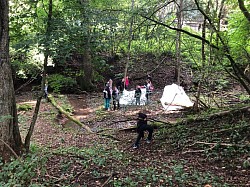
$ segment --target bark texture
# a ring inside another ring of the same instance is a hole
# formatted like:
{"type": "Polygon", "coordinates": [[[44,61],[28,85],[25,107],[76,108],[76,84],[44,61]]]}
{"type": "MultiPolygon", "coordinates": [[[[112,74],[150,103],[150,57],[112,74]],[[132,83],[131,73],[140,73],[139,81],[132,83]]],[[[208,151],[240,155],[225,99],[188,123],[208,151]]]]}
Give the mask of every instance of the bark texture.
{"type": "Polygon", "coordinates": [[[17,155],[21,155],[21,148],[22,144],[18,126],[16,106],[14,90],[12,76],[10,61],[9,56],[9,16],[8,18],[9,7],[8,0],[0,0],[0,14],[1,12],[0,21],[0,89],[0,140],[1,138],[0,145],[0,156],[4,160],[8,160],[13,154],[13,149],[17,155]]]}

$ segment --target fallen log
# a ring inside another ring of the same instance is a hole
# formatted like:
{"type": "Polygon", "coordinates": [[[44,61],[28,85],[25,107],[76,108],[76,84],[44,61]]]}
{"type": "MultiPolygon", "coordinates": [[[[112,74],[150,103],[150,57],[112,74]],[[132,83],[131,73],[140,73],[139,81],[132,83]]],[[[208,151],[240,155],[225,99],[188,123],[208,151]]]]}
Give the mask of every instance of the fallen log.
{"type": "MultiPolygon", "coordinates": [[[[175,127],[179,125],[187,125],[187,124],[200,122],[209,121],[218,118],[220,118],[231,115],[233,116],[237,113],[242,113],[246,112],[249,113],[250,111],[250,106],[243,106],[245,107],[223,111],[202,117],[193,118],[183,119],[179,121],[173,122],[172,122],[165,120],[157,120],[150,118],[148,118],[148,120],[155,129],[166,128],[166,127],[170,128],[175,127]]],[[[135,130],[136,128],[136,126],[132,126],[130,127],[119,130],[122,131],[128,131],[135,130]]]]}
{"type": "Polygon", "coordinates": [[[73,117],[60,106],[57,104],[54,98],[50,93],[48,96],[48,101],[57,109],[63,114],[70,120],[72,121],[79,126],[85,129],[86,130],[88,131],[86,132],[93,133],[93,131],[86,125],[85,125],[82,123],[77,119],[73,117]]]}
{"type": "Polygon", "coordinates": [[[214,113],[210,115],[207,115],[203,117],[191,118],[182,120],[182,121],[175,123],[180,125],[182,124],[186,124],[190,123],[199,122],[209,121],[217,118],[221,118],[227,116],[233,116],[238,113],[246,113],[244,112],[250,113],[250,106],[244,106],[244,107],[233,109],[225,111],[217,112],[219,113],[214,113]]]}

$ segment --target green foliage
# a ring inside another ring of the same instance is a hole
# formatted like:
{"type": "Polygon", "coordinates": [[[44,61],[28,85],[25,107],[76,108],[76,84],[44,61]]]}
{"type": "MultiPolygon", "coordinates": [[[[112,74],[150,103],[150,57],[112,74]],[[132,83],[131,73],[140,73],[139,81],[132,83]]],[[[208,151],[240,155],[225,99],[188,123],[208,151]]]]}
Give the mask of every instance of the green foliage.
{"type": "MultiPolygon", "coordinates": [[[[196,186],[196,184],[210,184],[213,186],[221,186],[220,183],[221,179],[209,173],[203,173],[196,170],[189,171],[189,172],[185,171],[185,164],[178,161],[173,160],[168,163],[164,163],[161,168],[156,168],[148,167],[139,169],[135,169],[132,171],[132,175],[124,178],[116,178],[115,177],[111,184],[117,187],[128,186],[139,186],[137,185],[146,186],[171,186],[175,185],[182,186],[196,186]]],[[[226,184],[223,185],[226,186],[226,184]]]]}
{"type": "Polygon", "coordinates": [[[237,9],[230,14],[229,13],[228,26],[228,32],[227,32],[230,49],[232,54],[236,60],[239,65],[243,68],[245,68],[249,65],[250,41],[250,26],[249,22],[244,16],[242,12],[238,9],[237,9]]]}
{"type": "Polygon", "coordinates": [[[38,56],[37,56],[35,51],[30,50],[30,51],[17,50],[11,49],[11,61],[12,67],[14,71],[16,74],[16,78],[24,79],[31,78],[31,77],[36,78],[41,71],[42,69],[42,61],[38,59],[38,56]]]}
{"type": "Polygon", "coordinates": [[[244,170],[245,169],[250,168],[250,160],[249,159],[245,159],[247,160],[244,160],[243,165],[244,170]]]}
{"type": "Polygon", "coordinates": [[[21,104],[17,105],[17,109],[20,111],[25,111],[32,110],[32,106],[31,105],[26,103],[27,104],[21,104]]]}
{"type": "Polygon", "coordinates": [[[7,116],[0,116],[0,122],[5,122],[3,121],[8,120],[14,118],[10,115],[5,115],[7,116]]]}
{"type": "Polygon", "coordinates": [[[241,94],[239,97],[240,100],[244,102],[250,102],[250,96],[249,95],[241,94]]]}
{"type": "Polygon", "coordinates": [[[21,160],[20,159],[12,160],[13,161],[6,163],[2,163],[4,162],[0,161],[1,172],[0,173],[0,186],[6,187],[9,186],[17,186],[15,185],[24,186],[36,186],[37,181],[39,181],[39,179],[37,171],[40,171],[39,175],[42,176],[46,173],[45,172],[44,163],[46,162],[46,158],[45,157],[41,157],[38,155],[27,155],[27,157],[21,160]]]}
{"type": "Polygon", "coordinates": [[[53,92],[56,93],[66,92],[71,90],[75,90],[76,86],[76,80],[70,77],[66,77],[60,74],[53,74],[48,77],[48,83],[50,88],[52,88],[53,92]]]}

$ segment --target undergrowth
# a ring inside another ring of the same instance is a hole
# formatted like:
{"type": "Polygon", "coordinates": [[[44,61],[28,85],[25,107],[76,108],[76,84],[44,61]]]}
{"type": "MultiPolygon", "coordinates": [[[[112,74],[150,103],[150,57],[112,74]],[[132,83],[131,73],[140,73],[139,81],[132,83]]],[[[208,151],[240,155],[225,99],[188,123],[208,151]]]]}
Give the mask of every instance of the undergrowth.
{"type": "Polygon", "coordinates": [[[176,160],[172,160],[168,162],[157,165],[145,167],[130,167],[135,164],[129,154],[121,152],[115,149],[108,149],[103,146],[95,146],[95,147],[80,149],[75,147],[63,148],[58,149],[52,152],[45,152],[38,154],[41,151],[38,149],[21,160],[13,160],[9,163],[3,164],[1,161],[0,185],[3,186],[57,186],[98,186],[97,182],[102,183],[107,182],[108,186],[114,186],[118,187],[127,186],[185,186],[192,184],[192,186],[209,183],[215,186],[228,186],[226,185],[219,185],[222,179],[208,172],[201,172],[195,169],[191,170],[186,170],[185,165],[185,161],[176,160]],[[56,169],[59,175],[53,175],[52,170],[56,169]]]}
{"type": "MultiPolygon", "coordinates": [[[[211,121],[205,121],[197,123],[169,125],[156,131],[154,135],[156,144],[155,151],[162,150],[159,154],[155,153],[153,158],[143,154],[136,154],[118,149],[116,144],[111,141],[107,144],[97,142],[93,147],[63,147],[51,150],[31,145],[31,153],[19,159],[13,159],[8,163],[0,162],[0,186],[27,186],[31,187],[40,186],[103,186],[101,185],[120,187],[127,186],[131,187],[144,186],[154,186],[158,187],[171,186],[203,186],[206,184],[213,186],[222,187],[231,186],[232,184],[225,180],[225,176],[213,171],[217,168],[221,168],[221,172],[231,171],[240,172],[246,172],[250,167],[250,162],[249,158],[250,148],[249,144],[250,138],[250,133],[249,118],[242,116],[238,116],[233,118],[229,117],[223,119],[215,119],[211,121]],[[191,156],[197,159],[205,160],[207,168],[189,162],[191,156]],[[182,155],[181,160],[180,157],[167,156],[169,153],[182,155]]],[[[238,185],[244,185],[243,183],[238,185]]]]}

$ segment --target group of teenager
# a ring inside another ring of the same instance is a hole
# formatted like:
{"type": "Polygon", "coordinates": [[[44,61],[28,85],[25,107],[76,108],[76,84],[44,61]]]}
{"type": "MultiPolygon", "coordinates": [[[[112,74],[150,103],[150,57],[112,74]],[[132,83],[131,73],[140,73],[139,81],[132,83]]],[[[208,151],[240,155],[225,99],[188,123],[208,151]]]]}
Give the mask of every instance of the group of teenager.
{"type": "MultiPolygon", "coordinates": [[[[120,107],[119,98],[120,100],[120,92],[122,92],[124,88],[127,89],[129,85],[129,81],[128,76],[120,82],[123,84],[118,85],[118,89],[116,85],[113,85],[113,82],[111,78],[106,84],[104,90],[103,89],[105,103],[104,104],[105,110],[110,110],[110,107],[111,97],[113,101],[113,110],[119,109],[120,107]]],[[[139,112],[138,114],[137,121],[137,128],[136,130],[138,134],[135,142],[133,145],[134,150],[139,148],[139,146],[140,140],[144,138],[144,132],[147,131],[148,135],[146,139],[146,143],[151,143],[153,133],[153,129],[154,130],[152,126],[148,125],[147,120],[147,115],[143,113],[139,112]]],[[[148,103],[149,101],[149,96],[152,92],[154,88],[152,84],[152,79],[148,75],[146,82],[146,84],[142,86],[138,85],[137,84],[134,96],[136,100],[136,105],[140,105],[140,100],[142,92],[141,93],[141,88],[146,88],[146,98],[148,103]]]]}
{"type": "Polygon", "coordinates": [[[103,89],[104,97],[103,95],[104,99],[104,106],[105,110],[110,110],[110,107],[111,97],[113,101],[113,110],[119,109],[120,107],[119,98],[120,100],[120,92],[116,85],[113,85],[113,82],[111,78],[106,84],[104,90],[103,89]]]}
{"type": "MultiPolygon", "coordinates": [[[[104,109],[109,111],[111,107],[110,104],[112,99],[113,103],[113,110],[116,110],[120,108],[120,105],[119,100],[122,93],[124,89],[128,89],[129,83],[129,78],[127,75],[125,79],[123,78],[121,82],[120,81],[117,85],[113,85],[113,83],[112,79],[108,79],[110,80],[107,82],[103,91],[104,95],[104,109]]],[[[146,82],[146,84],[142,86],[138,85],[136,87],[134,96],[136,101],[135,103],[136,105],[140,105],[141,104],[140,101],[142,93],[141,89],[144,88],[146,88],[146,104],[150,103],[149,102],[149,96],[152,92],[154,88],[152,82],[152,80],[150,76],[148,76],[146,82]]]]}

